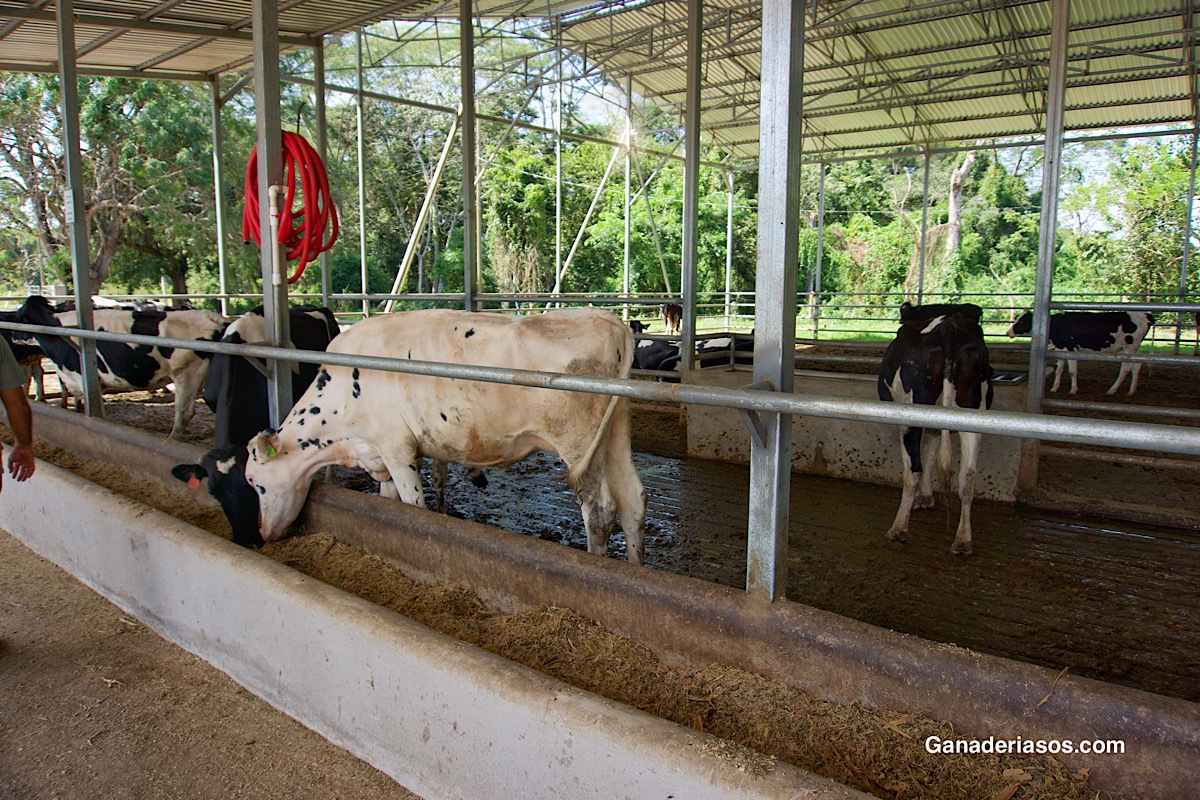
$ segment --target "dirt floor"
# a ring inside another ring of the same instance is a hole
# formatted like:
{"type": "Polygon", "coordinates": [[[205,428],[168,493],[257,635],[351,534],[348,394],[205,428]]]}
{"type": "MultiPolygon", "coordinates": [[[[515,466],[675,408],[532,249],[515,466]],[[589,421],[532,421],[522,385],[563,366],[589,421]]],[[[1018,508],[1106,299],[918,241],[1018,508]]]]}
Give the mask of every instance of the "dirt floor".
{"type": "Polygon", "coordinates": [[[340,798],[344,800],[417,798],[387,777],[251,695],[218,670],[163,639],[5,533],[0,533],[0,736],[0,799],[125,800],[157,798],[276,800],[283,798],[340,798]]]}
{"type": "MultiPolygon", "coordinates": [[[[951,736],[949,727],[924,718],[820,702],[786,686],[735,670],[673,668],[660,663],[649,651],[563,609],[546,609],[509,616],[489,610],[462,586],[420,586],[388,566],[322,534],[292,538],[262,549],[268,556],[450,634],[581,687],[732,741],[740,764],[750,771],[771,769],[772,759],[784,760],[885,798],[1091,798],[1085,774],[1075,774],[1050,757],[948,757],[926,754],[922,743],[928,735],[951,736]]],[[[20,698],[20,717],[0,708],[0,717],[23,730],[44,726],[44,749],[34,756],[16,752],[23,780],[43,774],[42,796],[51,796],[53,771],[59,755],[70,759],[78,787],[88,787],[89,768],[70,718],[62,717],[88,705],[97,688],[53,674],[42,680],[48,685],[58,681],[70,687],[61,708],[39,710],[37,698],[20,698]]],[[[152,483],[133,480],[110,465],[83,460],[40,443],[38,455],[104,485],[220,535],[229,536],[224,518],[152,483]]],[[[170,400],[108,404],[108,418],[155,430],[170,426],[170,400]]],[[[182,748],[213,739],[212,730],[202,725],[177,734],[182,748]]],[[[653,430],[672,432],[661,411],[638,422],[640,441],[653,430]]],[[[274,792],[274,796],[309,797],[338,796],[318,782],[308,788],[274,792]]],[[[204,699],[168,690],[164,699],[174,710],[187,709],[204,699]]],[[[642,455],[639,470],[671,469],[671,458],[642,455]]],[[[28,670],[57,672],[61,666],[49,658],[26,665],[28,670]]],[[[24,628],[12,609],[0,609],[6,630],[24,628]]],[[[178,784],[178,797],[208,797],[207,788],[187,790],[178,784]]],[[[188,438],[202,439],[207,422],[199,418],[188,438]]],[[[14,573],[5,550],[0,549],[0,572],[14,573]]],[[[143,656],[135,648],[120,657],[135,661],[143,656]]],[[[121,763],[139,763],[140,756],[121,754],[121,763]]],[[[155,758],[171,761],[152,753],[146,772],[153,773],[155,758]]],[[[364,790],[358,797],[393,796],[364,790]]],[[[116,776],[122,770],[110,764],[104,768],[116,776]]],[[[126,687],[103,684],[103,692],[126,687]]]]}

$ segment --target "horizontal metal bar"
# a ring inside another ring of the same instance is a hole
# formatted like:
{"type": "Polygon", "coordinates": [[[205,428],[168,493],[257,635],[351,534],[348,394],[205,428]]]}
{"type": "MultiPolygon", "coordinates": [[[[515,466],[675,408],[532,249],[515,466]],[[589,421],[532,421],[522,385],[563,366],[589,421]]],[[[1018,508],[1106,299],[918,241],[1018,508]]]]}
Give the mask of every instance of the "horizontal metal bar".
{"type": "MultiPolygon", "coordinates": [[[[130,17],[104,16],[77,12],[75,16],[75,25],[122,30],[134,30],[210,38],[240,40],[248,43],[252,41],[252,32],[248,30],[237,30],[218,25],[210,26],[172,22],[160,20],[149,20],[130,17]]],[[[0,6],[0,19],[10,18],[53,23],[57,20],[56,12],[7,6],[0,6]]],[[[286,34],[280,34],[279,41],[284,44],[311,48],[316,40],[311,37],[286,34]]]]}
{"type": "Polygon", "coordinates": [[[1191,420],[1200,423],[1200,410],[1168,407],[1161,407],[1141,405],[1080,401],[1045,399],[1042,405],[1047,408],[1058,408],[1066,410],[1091,411],[1102,413],[1119,413],[1144,416],[1191,420]]]}
{"type": "Polygon", "coordinates": [[[1108,464],[1117,464],[1165,469],[1200,471],[1200,462],[1177,459],[1158,458],[1150,456],[1119,454],[1102,451],[1092,451],[1047,444],[1039,450],[1039,457],[1052,456],[1069,458],[1077,460],[1099,461],[1108,464]]]}
{"type": "Polygon", "coordinates": [[[282,361],[333,365],[453,379],[477,381],[628,397],[633,399],[692,404],[866,422],[963,431],[1093,445],[1114,446],[1200,456],[1200,429],[1145,423],[1134,423],[1000,411],[987,411],[799,394],[783,394],[588,376],[493,367],[391,359],[379,357],[149,336],[0,322],[0,328],[53,335],[187,349],[199,352],[226,353],[282,361]]]}
{"type": "Polygon", "coordinates": [[[1156,364],[1193,367],[1200,366],[1200,359],[1194,356],[1141,353],[1088,353],[1072,351],[1055,350],[1047,353],[1047,361],[1054,360],[1112,362],[1124,362],[1156,364]]]}
{"type": "Polygon", "coordinates": [[[1126,303],[1106,302],[1051,301],[1050,306],[1052,310],[1095,311],[1139,311],[1162,312],[1177,312],[1192,313],[1200,311],[1200,304],[1192,303],[1177,303],[1132,302],[1126,303]]]}
{"type": "MultiPolygon", "coordinates": [[[[77,68],[78,75],[96,77],[127,78],[138,80],[157,80],[195,82],[207,82],[210,78],[208,74],[188,72],[177,72],[162,70],[141,70],[95,67],[80,63],[77,68]]],[[[56,61],[41,63],[0,61],[0,71],[33,74],[58,74],[59,70],[56,61]]]]}

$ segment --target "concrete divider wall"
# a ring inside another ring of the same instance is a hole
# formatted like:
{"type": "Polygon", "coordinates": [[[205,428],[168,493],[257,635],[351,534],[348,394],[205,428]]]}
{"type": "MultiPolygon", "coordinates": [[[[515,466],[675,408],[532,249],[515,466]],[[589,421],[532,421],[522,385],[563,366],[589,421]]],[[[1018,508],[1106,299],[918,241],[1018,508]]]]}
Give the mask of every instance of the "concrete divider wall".
{"type": "MultiPolygon", "coordinates": [[[[1130,797],[1194,799],[1200,780],[1200,705],[1069,675],[1060,678],[1055,671],[906,636],[791,602],[761,603],[738,590],[597,557],[559,545],[447,517],[372,496],[316,484],[298,525],[325,531],[386,560],[419,579],[463,582],[494,606],[510,610],[550,604],[570,608],[654,649],[660,656],[682,662],[727,664],[778,679],[828,700],[922,713],[953,724],[960,736],[1037,739],[1120,739],[1126,742],[1125,756],[1063,756],[1071,767],[1091,769],[1092,785],[1130,797]]],[[[100,458],[139,459],[145,473],[187,491],[168,475],[172,464],[198,457],[199,449],[49,408],[38,417],[39,435],[92,449],[100,458]]]]}
{"type": "Polygon", "coordinates": [[[712,798],[867,798],[862,794],[785,764],[757,779],[718,757],[720,741],[577,689],[440,634],[42,462],[33,481],[5,486],[0,512],[0,526],[154,629],[222,670],[257,695],[427,798],[712,798]]]}

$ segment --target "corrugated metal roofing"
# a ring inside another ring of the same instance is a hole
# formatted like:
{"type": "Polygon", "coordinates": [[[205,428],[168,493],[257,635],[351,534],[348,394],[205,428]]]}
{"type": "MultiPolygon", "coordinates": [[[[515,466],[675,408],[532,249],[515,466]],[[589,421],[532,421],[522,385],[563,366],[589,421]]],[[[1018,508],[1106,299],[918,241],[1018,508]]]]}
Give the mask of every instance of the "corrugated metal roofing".
{"type": "MultiPolygon", "coordinates": [[[[808,19],[805,55],[805,151],[810,153],[949,144],[1003,136],[1038,135],[1043,125],[1049,48],[1050,0],[811,0],[804,5],[808,19]]],[[[1193,121],[1196,114],[1192,0],[1072,0],[1066,119],[1072,130],[1193,121]]],[[[78,0],[78,40],[81,70],[139,71],[148,76],[203,77],[247,65],[252,57],[250,34],[251,0],[78,0]]],[[[684,97],[686,4],[683,0],[640,0],[618,4],[571,0],[476,0],[474,5],[483,15],[561,19],[565,46],[614,78],[629,76],[639,94],[665,105],[681,103],[684,97]]],[[[705,0],[703,120],[707,136],[746,160],[756,159],[762,1],[705,0]]],[[[297,47],[317,36],[345,32],[387,18],[457,17],[458,3],[426,0],[279,0],[281,34],[287,46],[297,47]]],[[[53,0],[0,0],[0,68],[55,70],[53,0]]]]}

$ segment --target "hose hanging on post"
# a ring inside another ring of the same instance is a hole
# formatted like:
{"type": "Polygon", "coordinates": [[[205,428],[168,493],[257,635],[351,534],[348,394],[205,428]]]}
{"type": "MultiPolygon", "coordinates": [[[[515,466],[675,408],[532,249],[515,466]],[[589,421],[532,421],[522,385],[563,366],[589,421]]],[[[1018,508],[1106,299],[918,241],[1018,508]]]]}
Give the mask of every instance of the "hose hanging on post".
{"type": "MultiPolygon", "coordinates": [[[[284,130],[282,137],[286,186],[286,195],[279,227],[279,242],[285,249],[285,260],[300,259],[295,273],[288,278],[289,285],[298,280],[308,263],[314,260],[336,241],[339,231],[338,214],[331,198],[325,165],[310,144],[300,135],[284,130]],[[298,174],[303,197],[303,205],[299,213],[293,213],[298,174]],[[331,228],[328,240],[322,240],[327,226],[331,228]]],[[[247,165],[244,194],[243,239],[247,243],[252,240],[261,247],[257,169],[257,147],[247,165]]]]}

